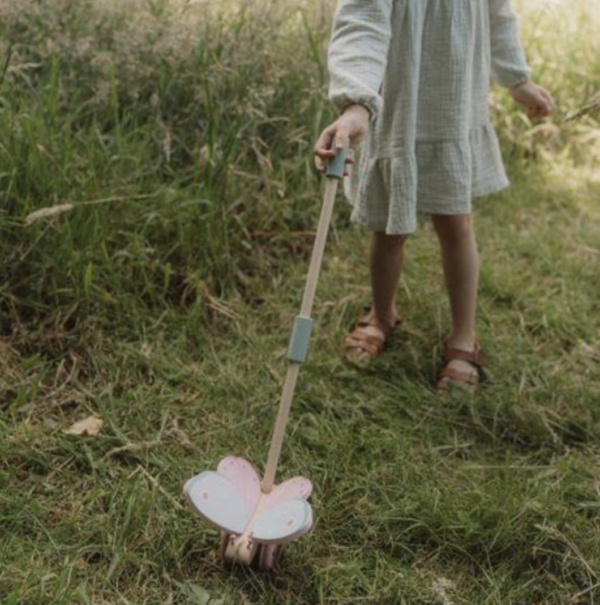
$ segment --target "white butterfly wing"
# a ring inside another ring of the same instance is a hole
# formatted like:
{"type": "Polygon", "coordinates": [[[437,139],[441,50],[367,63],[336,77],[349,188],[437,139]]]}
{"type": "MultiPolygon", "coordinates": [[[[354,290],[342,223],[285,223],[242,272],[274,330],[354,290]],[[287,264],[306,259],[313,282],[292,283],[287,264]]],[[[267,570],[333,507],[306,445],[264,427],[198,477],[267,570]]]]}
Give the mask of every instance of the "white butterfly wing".
{"type": "Polygon", "coordinates": [[[215,472],[206,471],[188,480],[184,487],[184,493],[188,502],[193,510],[203,519],[220,529],[227,532],[241,534],[250,520],[251,512],[246,502],[228,479],[215,472]]]}
{"type": "Polygon", "coordinates": [[[269,542],[280,543],[289,541],[307,532],[312,527],[312,510],[310,504],[304,500],[296,499],[290,500],[259,513],[252,524],[251,534],[257,541],[269,543],[269,542]]]}

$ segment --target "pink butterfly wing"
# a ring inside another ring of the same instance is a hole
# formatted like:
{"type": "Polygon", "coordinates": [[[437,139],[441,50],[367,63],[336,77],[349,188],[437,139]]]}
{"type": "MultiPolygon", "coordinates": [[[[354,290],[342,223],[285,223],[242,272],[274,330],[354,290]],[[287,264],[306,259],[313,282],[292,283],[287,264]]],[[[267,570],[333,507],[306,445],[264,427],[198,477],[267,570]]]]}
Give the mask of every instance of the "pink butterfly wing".
{"type": "Polygon", "coordinates": [[[254,511],[258,504],[261,493],[260,479],[256,471],[252,465],[242,458],[229,456],[221,460],[217,468],[217,473],[223,477],[229,480],[248,507],[250,511],[254,511]]]}
{"type": "Polygon", "coordinates": [[[267,510],[286,502],[293,500],[308,500],[312,490],[312,485],[310,481],[303,477],[295,477],[285,481],[274,488],[272,492],[265,497],[264,507],[261,507],[262,510],[267,510]]]}

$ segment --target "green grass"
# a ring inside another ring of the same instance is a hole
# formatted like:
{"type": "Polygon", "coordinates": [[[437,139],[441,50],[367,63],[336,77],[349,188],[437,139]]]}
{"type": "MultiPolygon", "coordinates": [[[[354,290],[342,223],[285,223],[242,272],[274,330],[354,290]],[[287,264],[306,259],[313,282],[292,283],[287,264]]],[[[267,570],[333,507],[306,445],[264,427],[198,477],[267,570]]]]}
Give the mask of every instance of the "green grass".
{"type": "Polygon", "coordinates": [[[31,603],[596,603],[600,600],[600,200],[598,124],[591,118],[565,126],[559,120],[600,90],[598,15],[580,2],[545,9],[521,2],[524,35],[535,70],[560,101],[558,118],[543,130],[529,123],[502,94],[495,96],[495,117],[514,185],[507,193],[477,203],[476,219],[483,264],[479,328],[491,377],[475,400],[441,401],[432,391],[448,315],[435,236],[425,222],[410,243],[398,303],[406,320],[387,353],[367,370],[355,370],[341,361],[340,344],[367,298],[366,234],[349,223],[349,208],[340,198],[316,301],[314,338],[308,363],[302,370],[281,464],[281,477],[302,473],[314,482],[315,531],[287,548],[280,568],[269,576],[247,569],[224,570],[217,555],[218,533],[191,516],[180,494],[185,480],[231,452],[263,465],[284,374],[288,333],[299,306],[320,196],[320,184],[310,165],[314,135],[332,117],[325,101],[324,53],[332,5],[310,3],[249,5],[247,11],[203,12],[163,2],[117,6],[106,2],[0,2],[0,217],[0,603],[31,603]],[[62,430],[93,413],[105,421],[98,437],[68,437],[62,430]],[[30,212],[68,201],[75,209],[26,226],[30,212]],[[557,24],[578,36],[559,36],[557,24]]]}

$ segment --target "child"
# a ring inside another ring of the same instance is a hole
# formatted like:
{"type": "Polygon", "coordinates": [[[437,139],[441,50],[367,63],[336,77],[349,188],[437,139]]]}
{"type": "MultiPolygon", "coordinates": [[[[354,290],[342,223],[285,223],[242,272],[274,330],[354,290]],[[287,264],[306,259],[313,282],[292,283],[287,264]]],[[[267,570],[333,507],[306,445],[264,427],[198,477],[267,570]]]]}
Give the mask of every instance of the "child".
{"type": "Polygon", "coordinates": [[[324,161],[335,153],[330,149],[335,135],[335,147],[355,147],[365,138],[360,157],[346,188],[354,207],[351,219],[373,231],[370,260],[373,306],[343,343],[350,359],[358,363],[379,356],[389,335],[400,320],[393,302],[404,258],[404,245],[409,234],[415,232],[417,211],[430,214],[441,245],[442,261],[451,308],[452,328],[445,342],[444,360],[437,386],[441,390],[453,383],[474,393],[481,373],[480,347],[475,334],[476,304],[479,264],[471,217],[471,198],[492,194],[508,186],[496,136],[488,116],[488,94],[492,74],[533,119],[550,115],[554,106],[549,93],[529,80],[529,71],[518,36],[516,19],[508,0],[338,0],[328,58],[330,77],[329,98],[340,111],[340,117],[322,132],[315,147],[317,169],[324,170],[324,161]]]}

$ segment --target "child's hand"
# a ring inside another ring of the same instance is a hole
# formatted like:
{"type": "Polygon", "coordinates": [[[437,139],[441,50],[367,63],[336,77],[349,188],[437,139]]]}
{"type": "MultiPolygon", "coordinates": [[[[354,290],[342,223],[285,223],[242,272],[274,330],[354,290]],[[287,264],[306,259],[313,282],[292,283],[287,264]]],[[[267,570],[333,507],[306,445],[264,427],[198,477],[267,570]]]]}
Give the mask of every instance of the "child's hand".
{"type": "Polygon", "coordinates": [[[552,97],[547,90],[531,82],[525,82],[510,89],[510,92],[515,101],[521,105],[526,110],[527,114],[530,119],[543,118],[548,116],[554,111],[555,107],[552,97]]]}
{"type": "MultiPolygon", "coordinates": [[[[342,148],[354,148],[360,141],[368,131],[369,125],[369,111],[361,105],[350,105],[338,119],[324,130],[321,134],[315,145],[315,163],[317,170],[324,173],[325,169],[326,160],[335,156],[335,150],[331,149],[332,143],[335,136],[335,145],[337,149],[342,148]]],[[[355,162],[351,157],[346,159],[346,163],[351,164],[355,162]]]]}

